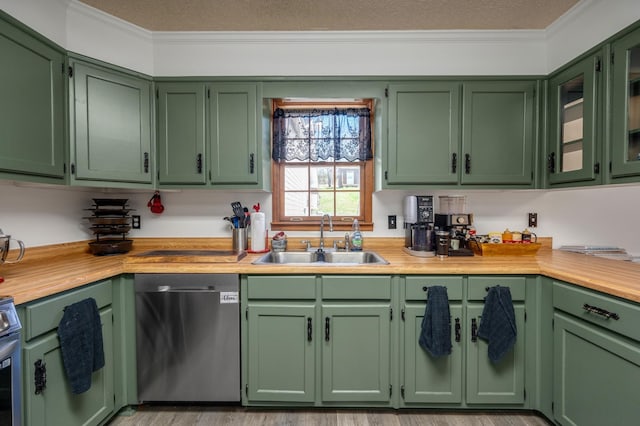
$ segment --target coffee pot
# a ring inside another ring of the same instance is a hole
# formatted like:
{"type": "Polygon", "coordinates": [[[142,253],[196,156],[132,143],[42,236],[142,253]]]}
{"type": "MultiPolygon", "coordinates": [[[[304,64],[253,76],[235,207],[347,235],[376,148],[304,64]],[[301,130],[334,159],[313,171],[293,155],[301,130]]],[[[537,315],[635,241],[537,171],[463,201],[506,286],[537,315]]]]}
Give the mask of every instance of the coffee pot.
{"type": "Polygon", "coordinates": [[[10,235],[5,235],[0,228],[0,263],[16,263],[20,261],[23,257],[25,252],[25,248],[24,243],[20,240],[14,239],[12,240],[17,242],[19,246],[19,253],[16,259],[12,260],[6,260],[9,250],[10,246],[10,242],[12,239],[10,235]]]}

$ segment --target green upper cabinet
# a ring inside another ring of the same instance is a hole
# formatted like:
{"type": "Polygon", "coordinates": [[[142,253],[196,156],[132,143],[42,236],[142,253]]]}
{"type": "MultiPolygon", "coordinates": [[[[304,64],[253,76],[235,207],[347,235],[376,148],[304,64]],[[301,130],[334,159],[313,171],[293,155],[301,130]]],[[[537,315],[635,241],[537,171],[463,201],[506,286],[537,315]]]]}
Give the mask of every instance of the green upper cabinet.
{"type": "Polygon", "coordinates": [[[158,181],[160,185],[167,184],[192,184],[203,185],[207,183],[206,172],[207,168],[205,130],[206,121],[205,108],[205,85],[201,83],[158,83],[157,89],[158,129],[157,137],[158,143],[158,181]]]}
{"type": "Polygon", "coordinates": [[[386,154],[386,185],[471,185],[532,187],[534,180],[533,172],[535,145],[535,133],[534,128],[536,104],[534,97],[536,81],[477,81],[471,82],[441,81],[436,82],[389,84],[388,133],[388,146],[386,154]]]}
{"type": "Polygon", "coordinates": [[[534,144],[534,131],[535,109],[534,95],[536,83],[532,81],[479,81],[465,83],[463,88],[462,147],[460,159],[462,169],[460,182],[464,184],[529,186],[533,184],[534,144]]]}
{"type": "Polygon", "coordinates": [[[591,181],[595,183],[600,183],[600,146],[597,142],[597,108],[601,91],[600,75],[601,63],[600,55],[592,55],[554,74],[548,81],[548,138],[546,167],[549,185],[571,182],[591,181]]]}
{"type": "Polygon", "coordinates": [[[613,64],[612,69],[612,78],[611,135],[611,177],[616,178],[640,175],[640,28],[612,43],[613,64]]]}
{"type": "Polygon", "coordinates": [[[390,84],[388,88],[389,104],[389,127],[386,172],[386,181],[388,185],[405,184],[457,184],[458,180],[457,166],[459,149],[460,82],[426,82],[422,83],[390,84]]]}
{"type": "Polygon", "coordinates": [[[77,184],[92,185],[133,184],[152,184],[153,159],[151,123],[151,81],[135,75],[109,69],[92,63],[70,59],[70,70],[72,78],[70,86],[72,182],[77,184]]]}
{"type": "Polygon", "coordinates": [[[209,136],[210,156],[210,180],[213,185],[227,185],[233,187],[256,187],[260,184],[261,166],[261,148],[259,144],[258,117],[262,107],[258,102],[259,85],[255,83],[216,83],[209,86],[209,124],[210,132],[209,136]]]}
{"type": "Polygon", "coordinates": [[[64,53],[41,39],[2,19],[0,14],[0,55],[3,61],[0,72],[0,176],[4,172],[12,174],[48,177],[60,182],[64,176],[64,53]]]}

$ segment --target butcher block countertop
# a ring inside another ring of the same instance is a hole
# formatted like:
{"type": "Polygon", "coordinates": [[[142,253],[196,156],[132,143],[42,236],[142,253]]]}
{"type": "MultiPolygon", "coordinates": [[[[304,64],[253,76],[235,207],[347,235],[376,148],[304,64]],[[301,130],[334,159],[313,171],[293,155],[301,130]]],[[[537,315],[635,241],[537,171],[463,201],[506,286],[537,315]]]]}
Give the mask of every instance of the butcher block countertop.
{"type": "MultiPolygon", "coordinates": [[[[243,257],[230,253],[231,239],[219,238],[143,238],[134,240],[132,251],[126,254],[103,256],[89,255],[87,241],[61,244],[27,249],[23,260],[16,264],[0,264],[0,276],[5,278],[0,285],[0,294],[13,296],[16,304],[21,304],[124,273],[227,273],[250,274],[381,274],[409,275],[452,274],[464,275],[537,274],[568,282],[640,303],[640,264],[585,255],[551,250],[550,239],[543,242],[543,246],[535,256],[475,256],[471,257],[425,258],[412,256],[403,252],[403,238],[370,238],[365,240],[365,250],[375,251],[390,263],[386,265],[303,266],[297,265],[252,265],[253,261],[262,255],[250,253],[243,257]],[[182,255],[179,250],[203,250],[193,256],[182,255]],[[157,250],[163,251],[152,256],[140,255],[157,250]],[[169,254],[166,250],[176,251],[169,254]]],[[[295,242],[289,239],[289,249],[296,249],[295,242]]]]}

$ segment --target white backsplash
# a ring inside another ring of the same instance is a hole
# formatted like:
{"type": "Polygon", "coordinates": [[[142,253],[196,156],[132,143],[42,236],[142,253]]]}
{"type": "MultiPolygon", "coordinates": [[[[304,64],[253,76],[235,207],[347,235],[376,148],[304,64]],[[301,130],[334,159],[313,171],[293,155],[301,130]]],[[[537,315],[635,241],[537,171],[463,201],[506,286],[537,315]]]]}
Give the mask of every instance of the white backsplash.
{"type": "MultiPolygon", "coordinates": [[[[606,186],[586,189],[538,190],[412,191],[387,190],[374,193],[373,204],[374,232],[364,232],[365,245],[367,236],[386,237],[403,237],[402,201],[405,195],[433,195],[437,205],[438,195],[467,195],[467,211],[474,214],[474,225],[479,233],[508,229],[521,230],[527,226],[527,212],[538,212],[539,227],[532,230],[539,235],[554,237],[554,247],[566,244],[603,244],[623,247],[631,254],[640,255],[640,238],[633,220],[640,209],[640,186],[606,186]],[[397,215],[398,229],[387,230],[387,215],[397,215]]],[[[271,219],[271,195],[263,192],[240,192],[204,190],[160,191],[165,210],[161,215],[152,214],[146,206],[154,191],[138,191],[131,193],[60,187],[40,187],[0,181],[0,227],[4,232],[24,241],[28,247],[91,239],[87,221],[82,219],[88,212],[82,210],[90,207],[92,197],[128,198],[130,206],[141,216],[142,229],[130,231],[131,237],[230,237],[230,228],[222,218],[231,214],[230,202],[239,201],[250,209],[258,201],[267,217],[267,224],[271,219]]],[[[297,238],[311,232],[288,232],[290,245],[294,245],[297,238]]],[[[340,238],[343,232],[335,232],[328,237],[340,238]]]]}

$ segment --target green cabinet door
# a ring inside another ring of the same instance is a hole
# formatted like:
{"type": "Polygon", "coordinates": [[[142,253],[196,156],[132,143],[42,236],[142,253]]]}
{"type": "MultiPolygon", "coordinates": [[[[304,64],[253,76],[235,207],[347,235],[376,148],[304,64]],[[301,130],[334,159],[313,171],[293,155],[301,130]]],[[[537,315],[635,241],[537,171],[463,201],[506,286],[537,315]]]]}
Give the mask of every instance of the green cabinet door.
{"type": "Polygon", "coordinates": [[[315,308],[313,303],[260,304],[251,302],[248,307],[247,336],[247,348],[245,352],[248,359],[247,366],[247,398],[249,402],[304,402],[313,403],[315,399],[315,341],[321,337],[321,327],[314,323],[315,308]]]}
{"type": "Polygon", "coordinates": [[[452,318],[451,331],[452,353],[448,355],[435,358],[426,352],[418,343],[425,309],[424,305],[411,304],[405,307],[404,340],[404,370],[403,374],[404,390],[404,401],[408,403],[462,403],[463,351],[461,329],[463,320],[461,304],[450,304],[450,313],[452,318]],[[460,324],[460,338],[456,339],[456,324],[460,324]]]}
{"type": "Polygon", "coordinates": [[[480,324],[483,309],[483,305],[479,303],[469,303],[467,307],[467,325],[470,332],[467,338],[467,365],[466,372],[467,382],[466,399],[469,404],[524,404],[525,350],[525,308],[521,305],[515,305],[514,309],[516,318],[517,338],[514,348],[497,363],[493,363],[489,360],[487,351],[488,347],[487,342],[474,336],[474,332],[480,324]]]}
{"type": "Polygon", "coordinates": [[[640,382],[640,346],[637,342],[609,332],[568,315],[556,312],[554,316],[554,381],[555,419],[559,424],[566,425],[594,426],[599,425],[628,425],[637,424],[640,404],[640,398],[637,387],[640,382]]]}
{"type": "Polygon", "coordinates": [[[63,365],[61,350],[58,337],[55,331],[26,343],[23,348],[23,363],[26,379],[24,383],[24,421],[26,425],[33,426],[84,425],[88,426],[101,424],[112,412],[114,408],[113,359],[113,346],[112,311],[110,307],[101,311],[100,316],[102,324],[105,366],[101,369],[93,373],[91,388],[83,394],[73,394],[67,381],[63,365]],[[36,394],[34,382],[35,372],[35,364],[38,360],[42,361],[46,368],[46,386],[42,392],[36,394]]]}
{"type": "Polygon", "coordinates": [[[640,28],[612,43],[613,60],[612,73],[611,138],[611,176],[614,178],[640,175],[640,28]]]}
{"type": "Polygon", "coordinates": [[[346,305],[322,304],[321,324],[317,328],[323,333],[322,342],[322,401],[329,402],[339,401],[344,402],[385,402],[391,399],[390,364],[390,307],[388,303],[380,304],[353,303],[346,305]]]}
{"type": "Polygon", "coordinates": [[[600,96],[600,68],[601,60],[599,54],[587,58],[552,76],[548,83],[548,140],[546,169],[549,185],[571,182],[595,181],[600,175],[600,150],[597,141],[597,106],[600,96]]]}
{"type": "Polygon", "coordinates": [[[534,91],[536,83],[532,81],[494,81],[490,82],[466,82],[463,86],[463,101],[461,167],[461,184],[491,184],[529,186],[533,184],[534,145],[534,126],[535,112],[534,91]]]}
{"type": "Polygon", "coordinates": [[[206,121],[205,110],[205,86],[201,83],[159,83],[157,87],[158,93],[158,152],[159,184],[207,184],[206,173],[205,125],[206,121]]]}
{"type": "Polygon", "coordinates": [[[0,71],[0,172],[4,172],[60,178],[64,178],[64,67],[64,53],[17,28],[4,20],[0,19],[0,56],[3,62],[0,71]]]}
{"type": "Polygon", "coordinates": [[[211,181],[212,185],[227,185],[258,186],[261,164],[261,154],[258,141],[258,123],[257,119],[259,111],[257,83],[219,83],[209,87],[209,126],[210,130],[209,141],[210,147],[211,181]]]}
{"type": "Polygon", "coordinates": [[[406,184],[458,184],[459,144],[459,102],[460,84],[456,82],[429,82],[431,83],[391,84],[388,88],[389,99],[388,122],[388,146],[386,154],[386,181],[387,185],[406,184]]]}
{"type": "Polygon", "coordinates": [[[145,183],[152,183],[151,115],[150,81],[73,59],[71,63],[73,78],[70,88],[70,97],[72,138],[71,145],[75,171],[74,180],[91,181],[145,183]]]}

